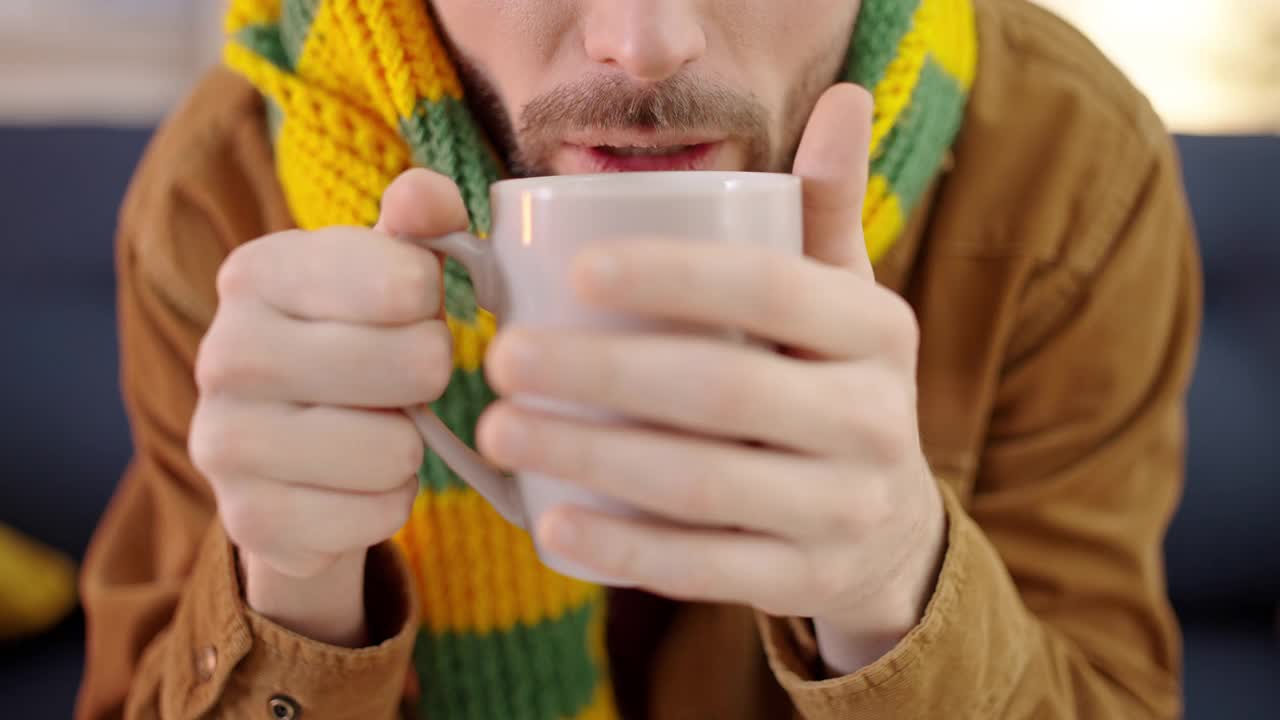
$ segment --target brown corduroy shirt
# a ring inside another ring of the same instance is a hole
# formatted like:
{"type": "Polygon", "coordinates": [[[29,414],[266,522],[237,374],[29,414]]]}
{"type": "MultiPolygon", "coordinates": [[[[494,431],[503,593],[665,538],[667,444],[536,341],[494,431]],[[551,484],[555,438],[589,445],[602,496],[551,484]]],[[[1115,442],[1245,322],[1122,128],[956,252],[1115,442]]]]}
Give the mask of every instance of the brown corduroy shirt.
{"type": "MultiPolygon", "coordinates": [[[[981,53],[978,79],[961,136],[948,163],[902,239],[877,268],[878,281],[908,298],[920,322],[919,409],[923,446],[943,490],[949,524],[947,548],[936,591],[919,626],[886,657],[850,677],[824,678],[805,622],[758,617],[749,609],[677,603],[630,592],[613,593],[609,629],[613,676],[621,708],[629,719],[1162,718],[1179,715],[1180,643],[1165,589],[1160,544],[1181,490],[1185,391],[1193,361],[1200,310],[1198,259],[1172,143],[1147,103],[1079,34],[1022,0],[978,0],[981,53]]],[[[310,718],[394,718],[407,687],[416,618],[404,568],[390,547],[375,548],[367,582],[371,622],[385,642],[356,651],[326,646],[285,631],[246,608],[209,486],[191,464],[185,441],[197,394],[192,375],[196,349],[216,309],[215,273],[232,248],[293,225],[274,174],[262,105],[251,88],[225,71],[215,71],[158,132],[136,175],[121,214],[118,259],[123,385],[137,451],[88,553],[81,584],[88,619],[87,664],[78,718],[272,718],[271,697],[288,696],[310,718]]]]}

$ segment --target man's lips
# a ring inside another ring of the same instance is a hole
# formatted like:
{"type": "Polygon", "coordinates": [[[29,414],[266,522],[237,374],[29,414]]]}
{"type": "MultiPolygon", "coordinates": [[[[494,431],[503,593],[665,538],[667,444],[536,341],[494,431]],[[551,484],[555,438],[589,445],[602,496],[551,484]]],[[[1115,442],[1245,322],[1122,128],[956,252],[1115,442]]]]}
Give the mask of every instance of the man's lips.
{"type": "Polygon", "coordinates": [[[722,139],[704,135],[649,132],[641,130],[626,132],[605,132],[579,135],[567,139],[564,147],[568,152],[571,172],[624,172],[693,170],[706,169],[713,165],[716,153],[725,144],[722,139]]]}
{"type": "Polygon", "coordinates": [[[571,146],[573,150],[584,156],[584,160],[598,172],[627,172],[692,170],[701,169],[709,165],[707,161],[719,144],[715,143],[702,143],[692,145],[678,146],[638,152],[625,148],[617,148],[606,146],[586,148],[571,146]]]}

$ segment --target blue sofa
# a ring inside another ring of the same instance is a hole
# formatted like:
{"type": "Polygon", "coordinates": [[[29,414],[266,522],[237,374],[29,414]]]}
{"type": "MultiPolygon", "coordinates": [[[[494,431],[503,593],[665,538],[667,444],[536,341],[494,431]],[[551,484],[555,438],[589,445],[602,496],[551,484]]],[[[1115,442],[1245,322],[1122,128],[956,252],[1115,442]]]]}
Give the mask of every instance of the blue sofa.
{"type": "MultiPolygon", "coordinates": [[[[1197,719],[1280,717],[1280,642],[1275,615],[1280,599],[1280,389],[1280,325],[1273,317],[1280,305],[1280,138],[1181,138],[1188,186],[1204,247],[1207,290],[1207,316],[1201,360],[1191,396],[1192,432],[1186,500],[1168,539],[1169,581],[1186,633],[1188,718],[1197,719]]],[[[5,244],[0,266],[0,468],[0,519],[79,557],[128,457],[128,433],[118,396],[111,239],[117,204],[149,131],[88,128],[34,129],[0,129],[0,236],[5,244]]],[[[81,670],[83,621],[76,615],[47,636],[0,648],[0,717],[69,718],[81,670]]]]}

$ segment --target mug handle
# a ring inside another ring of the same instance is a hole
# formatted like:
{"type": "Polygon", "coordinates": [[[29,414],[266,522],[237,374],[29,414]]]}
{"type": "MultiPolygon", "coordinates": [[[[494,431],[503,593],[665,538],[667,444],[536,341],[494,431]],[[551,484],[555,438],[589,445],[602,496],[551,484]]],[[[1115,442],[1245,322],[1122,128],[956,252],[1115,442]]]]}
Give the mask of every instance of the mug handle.
{"type": "MultiPolygon", "coordinates": [[[[435,414],[428,405],[419,405],[403,410],[417,427],[427,445],[461,478],[492,505],[507,521],[521,528],[528,529],[524,505],[514,482],[455,435],[435,414]]],[[[436,238],[404,237],[406,241],[429,250],[446,254],[461,263],[471,276],[478,304],[501,318],[507,310],[508,290],[491,243],[484,242],[470,233],[456,232],[436,238]]]]}

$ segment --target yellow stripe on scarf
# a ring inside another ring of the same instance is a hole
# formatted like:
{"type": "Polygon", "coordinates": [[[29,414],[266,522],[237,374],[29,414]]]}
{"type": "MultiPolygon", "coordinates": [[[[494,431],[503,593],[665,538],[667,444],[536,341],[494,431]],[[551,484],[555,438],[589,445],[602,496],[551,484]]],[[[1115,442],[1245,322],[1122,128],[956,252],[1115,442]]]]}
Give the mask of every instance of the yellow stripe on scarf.
{"type": "Polygon", "coordinates": [[[548,572],[541,566],[529,534],[507,523],[479,494],[469,490],[451,490],[439,493],[421,493],[415,501],[410,520],[396,537],[397,543],[407,555],[411,566],[421,569],[416,579],[424,613],[423,624],[435,632],[487,632],[508,630],[519,623],[529,626],[562,616],[603,592],[599,587],[548,572]]]}

